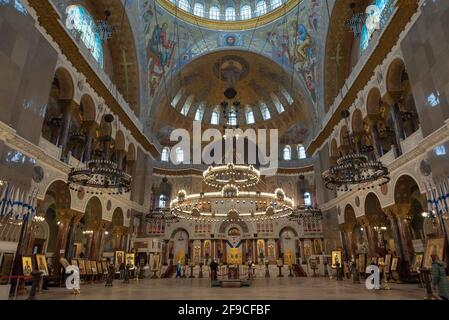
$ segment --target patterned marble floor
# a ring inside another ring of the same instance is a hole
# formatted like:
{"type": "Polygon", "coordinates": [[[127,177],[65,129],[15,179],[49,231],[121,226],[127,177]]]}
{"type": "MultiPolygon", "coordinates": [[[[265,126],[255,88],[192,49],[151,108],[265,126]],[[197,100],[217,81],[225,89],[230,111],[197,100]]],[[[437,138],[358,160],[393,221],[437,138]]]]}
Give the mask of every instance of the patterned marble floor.
{"type": "Polygon", "coordinates": [[[332,300],[422,300],[425,295],[425,290],[418,288],[418,284],[391,284],[392,291],[378,290],[371,291],[366,289],[364,284],[354,284],[349,280],[339,282],[323,278],[284,278],[255,279],[252,286],[247,288],[211,288],[209,279],[158,279],[132,280],[129,284],[125,284],[121,281],[116,280],[113,287],[105,287],[102,283],[81,285],[81,294],[76,296],[70,293],[66,288],[52,288],[39,294],[37,298],[41,300],[205,300],[232,300],[236,299],[243,300],[305,300],[309,299],[332,300]]]}

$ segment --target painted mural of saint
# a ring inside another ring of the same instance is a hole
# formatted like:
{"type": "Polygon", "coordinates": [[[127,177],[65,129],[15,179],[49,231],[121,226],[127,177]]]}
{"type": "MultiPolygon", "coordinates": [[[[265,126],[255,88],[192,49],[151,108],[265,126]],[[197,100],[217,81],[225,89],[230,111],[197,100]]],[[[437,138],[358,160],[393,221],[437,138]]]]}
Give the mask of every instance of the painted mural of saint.
{"type": "Polygon", "coordinates": [[[147,47],[147,55],[149,59],[149,71],[150,93],[151,96],[154,96],[156,90],[159,84],[161,79],[166,71],[170,66],[171,61],[173,52],[174,52],[175,42],[170,40],[167,33],[168,28],[168,24],[164,22],[162,25],[157,24],[154,29],[150,40],[147,47]]]}

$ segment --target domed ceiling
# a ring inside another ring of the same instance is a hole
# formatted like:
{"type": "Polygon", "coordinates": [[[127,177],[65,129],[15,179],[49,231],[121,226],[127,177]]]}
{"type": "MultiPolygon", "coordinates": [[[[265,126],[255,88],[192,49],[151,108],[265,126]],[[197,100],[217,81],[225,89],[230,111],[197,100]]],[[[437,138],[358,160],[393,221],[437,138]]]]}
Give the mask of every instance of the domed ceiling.
{"type": "Polygon", "coordinates": [[[162,89],[163,93],[157,101],[158,107],[153,109],[151,126],[152,132],[156,132],[162,144],[169,144],[170,129],[181,128],[191,129],[194,120],[201,121],[203,128],[215,127],[220,129],[227,124],[223,111],[233,109],[237,111],[235,124],[242,129],[249,127],[256,128],[279,128],[281,134],[293,125],[301,123],[303,128],[302,135],[297,136],[301,143],[307,138],[314,120],[314,114],[305,101],[305,97],[301,95],[298,85],[292,82],[292,75],[270,59],[260,55],[246,51],[236,50],[226,50],[205,55],[193,60],[169,80],[170,86],[162,89]],[[225,91],[230,88],[236,91],[236,97],[228,100],[225,96],[225,91]],[[219,121],[214,124],[212,120],[213,111],[218,112],[219,121]],[[254,120],[250,122],[247,115],[248,110],[252,112],[254,120]],[[264,107],[268,109],[269,118],[264,118],[264,107]],[[230,107],[224,108],[220,104],[224,101],[228,102],[230,107]],[[231,107],[232,102],[240,102],[238,107],[231,107]]]}
{"type": "MultiPolygon", "coordinates": [[[[188,119],[191,127],[195,106],[185,115],[180,114],[181,102],[174,107],[170,107],[180,89],[184,88],[183,100],[193,94],[193,105],[203,102],[208,107],[216,105],[222,101],[225,82],[219,79],[214,68],[220,60],[236,56],[244,60],[233,59],[243,68],[244,73],[237,89],[241,105],[256,106],[261,100],[267,104],[271,115],[269,123],[262,126],[276,126],[275,121],[284,117],[298,120],[291,110],[302,113],[301,120],[308,129],[313,131],[319,126],[317,122],[316,107],[322,98],[322,56],[326,26],[322,14],[326,2],[319,0],[296,0],[284,2],[280,7],[264,15],[268,17],[280,8],[284,8],[284,12],[267,21],[247,30],[235,30],[231,28],[217,29],[183,19],[179,17],[180,8],[174,11],[167,7],[167,0],[143,0],[141,10],[145,24],[144,29],[148,70],[146,70],[149,83],[149,94],[147,116],[152,133],[157,133],[164,122],[163,117],[173,113],[173,119],[188,119]],[[281,114],[275,108],[271,94],[275,94],[284,105],[286,111],[281,114]],[[280,92],[285,89],[293,98],[294,104],[286,103],[286,95],[280,92]]],[[[295,124],[288,121],[282,124],[286,129],[295,124]]],[[[209,120],[206,110],[203,123],[207,124],[209,120]]],[[[232,21],[232,23],[243,25],[243,21],[232,21]]],[[[176,126],[181,127],[181,120],[176,120],[176,126]]],[[[263,121],[255,115],[257,124],[263,121]]]]}

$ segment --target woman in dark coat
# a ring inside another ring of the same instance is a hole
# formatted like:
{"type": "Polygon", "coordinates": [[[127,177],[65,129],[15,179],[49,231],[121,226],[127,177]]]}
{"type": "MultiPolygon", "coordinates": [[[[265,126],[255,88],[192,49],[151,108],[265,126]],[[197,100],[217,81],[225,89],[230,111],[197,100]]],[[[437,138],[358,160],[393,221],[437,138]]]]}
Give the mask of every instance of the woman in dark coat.
{"type": "Polygon", "coordinates": [[[109,261],[108,266],[108,273],[107,275],[106,282],[105,286],[112,286],[113,284],[114,275],[115,271],[115,268],[113,263],[109,261]]]}
{"type": "Polygon", "coordinates": [[[448,300],[449,298],[449,281],[448,281],[445,269],[443,262],[439,260],[438,255],[434,254],[432,256],[432,261],[431,272],[433,283],[434,290],[438,289],[438,293],[441,299],[448,300]]]}

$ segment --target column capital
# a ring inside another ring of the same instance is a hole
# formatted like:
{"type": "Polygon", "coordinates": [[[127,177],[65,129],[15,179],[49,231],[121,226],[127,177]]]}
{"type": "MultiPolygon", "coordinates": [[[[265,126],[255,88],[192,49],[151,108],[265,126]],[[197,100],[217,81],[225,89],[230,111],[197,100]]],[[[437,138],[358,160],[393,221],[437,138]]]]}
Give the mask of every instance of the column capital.
{"type": "Polygon", "coordinates": [[[57,209],[56,212],[56,217],[59,222],[66,223],[70,223],[74,215],[73,211],[70,209],[57,209]]]}

